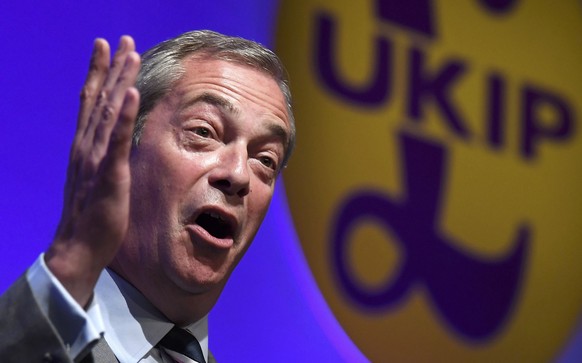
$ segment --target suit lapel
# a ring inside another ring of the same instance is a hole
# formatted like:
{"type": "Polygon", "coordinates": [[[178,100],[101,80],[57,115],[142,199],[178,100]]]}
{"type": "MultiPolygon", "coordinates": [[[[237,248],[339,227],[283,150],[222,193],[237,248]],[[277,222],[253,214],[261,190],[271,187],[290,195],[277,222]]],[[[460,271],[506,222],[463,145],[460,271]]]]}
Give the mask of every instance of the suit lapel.
{"type": "MultiPolygon", "coordinates": [[[[118,361],[111,349],[106,343],[105,339],[101,338],[94,348],[92,349],[93,363],[107,363],[118,362],[118,361]]],[[[86,362],[91,362],[90,360],[86,362]]],[[[82,362],[85,363],[85,361],[82,362]]]]}

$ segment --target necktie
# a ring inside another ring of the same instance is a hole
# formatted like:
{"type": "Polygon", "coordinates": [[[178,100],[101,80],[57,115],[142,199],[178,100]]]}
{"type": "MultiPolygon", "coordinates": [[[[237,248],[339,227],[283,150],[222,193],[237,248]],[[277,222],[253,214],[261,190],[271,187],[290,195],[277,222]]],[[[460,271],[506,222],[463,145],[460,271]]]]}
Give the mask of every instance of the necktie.
{"type": "Polygon", "coordinates": [[[206,363],[199,343],[196,338],[185,330],[174,326],[171,330],[158,344],[163,347],[184,355],[200,363],[206,363]]]}

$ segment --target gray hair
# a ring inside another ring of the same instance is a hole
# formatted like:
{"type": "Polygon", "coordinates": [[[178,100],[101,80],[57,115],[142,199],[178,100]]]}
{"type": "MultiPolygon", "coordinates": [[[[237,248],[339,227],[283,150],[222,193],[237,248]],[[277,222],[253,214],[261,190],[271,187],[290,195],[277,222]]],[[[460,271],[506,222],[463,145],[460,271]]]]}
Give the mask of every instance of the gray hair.
{"type": "Polygon", "coordinates": [[[138,146],[148,114],[155,107],[156,103],[168,93],[174,84],[185,72],[181,61],[188,56],[194,54],[202,54],[214,59],[218,59],[250,66],[271,76],[278,84],[281,91],[285,98],[287,110],[291,131],[286,153],[281,168],[286,165],[293,149],[295,142],[295,125],[291,102],[291,95],[287,73],[276,54],[259,43],[241,38],[228,36],[216,32],[205,30],[188,32],[158,44],[142,55],[142,65],[137,79],[136,86],[140,93],[141,100],[133,136],[133,145],[138,146]]]}

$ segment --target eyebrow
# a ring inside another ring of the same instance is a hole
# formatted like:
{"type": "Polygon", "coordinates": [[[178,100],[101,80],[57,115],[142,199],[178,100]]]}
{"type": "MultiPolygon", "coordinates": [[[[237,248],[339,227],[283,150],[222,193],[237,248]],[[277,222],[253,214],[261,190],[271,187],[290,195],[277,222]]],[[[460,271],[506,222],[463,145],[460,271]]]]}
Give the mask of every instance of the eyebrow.
{"type": "Polygon", "coordinates": [[[209,104],[226,110],[230,113],[235,115],[240,113],[240,110],[231,103],[231,102],[224,98],[210,93],[205,92],[195,98],[186,104],[183,108],[187,108],[191,106],[201,102],[209,104]]]}
{"type": "MultiPolygon", "coordinates": [[[[231,114],[235,115],[240,114],[240,110],[236,106],[226,99],[217,95],[211,93],[205,92],[195,98],[186,104],[184,108],[187,108],[201,102],[205,103],[227,110],[231,114]]],[[[281,126],[270,122],[266,127],[269,132],[269,134],[279,140],[284,145],[285,153],[286,153],[289,146],[290,138],[289,132],[281,126]]]]}
{"type": "Polygon", "coordinates": [[[270,134],[274,136],[281,141],[284,146],[285,150],[285,153],[289,145],[290,136],[287,130],[279,125],[275,124],[270,124],[266,126],[270,134]]]}

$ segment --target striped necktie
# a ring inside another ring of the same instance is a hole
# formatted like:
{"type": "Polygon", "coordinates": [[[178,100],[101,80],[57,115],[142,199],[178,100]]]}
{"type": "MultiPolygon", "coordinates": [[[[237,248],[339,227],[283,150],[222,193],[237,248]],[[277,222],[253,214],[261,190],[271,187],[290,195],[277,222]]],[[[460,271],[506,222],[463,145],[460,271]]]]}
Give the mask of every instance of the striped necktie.
{"type": "Polygon", "coordinates": [[[194,336],[185,330],[174,326],[166,336],[160,341],[158,345],[164,348],[174,351],[192,359],[200,363],[206,363],[202,351],[200,344],[194,336]]]}

